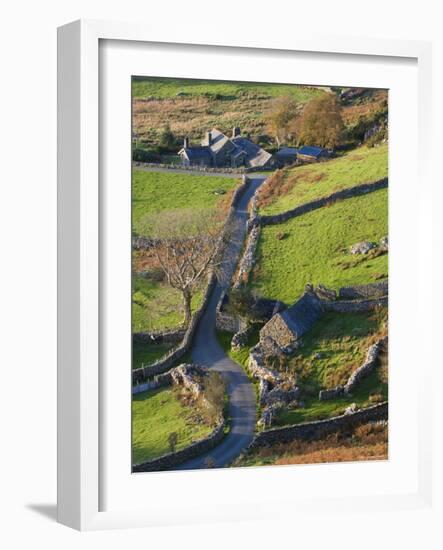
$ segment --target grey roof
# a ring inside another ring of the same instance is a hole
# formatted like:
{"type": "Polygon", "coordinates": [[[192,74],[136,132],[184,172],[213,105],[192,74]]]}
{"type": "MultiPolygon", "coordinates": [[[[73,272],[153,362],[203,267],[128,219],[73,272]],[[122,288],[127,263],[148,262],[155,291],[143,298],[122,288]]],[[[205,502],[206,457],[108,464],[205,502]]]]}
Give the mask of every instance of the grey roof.
{"type": "Polygon", "coordinates": [[[317,157],[322,153],[328,151],[325,149],[320,147],[308,146],[304,146],[300,148],[297,151],[299,154],[308,156],[317,157]]]}
{"type": "Polygon", "coordinates": [[[257,167],[264,166],[272,157],[272,155],[251,141],[240,136],[229,138],[224,134],[215,128],[211,129],[211,145],[206,145],[206,138],[202,141],[202,145],[198,147],[190,147],[181,149],[178,154],[186,153],[190,161],[199,161],[212,162],[212,154],[215,154],[228,144],[227,151],[234,157],[238,157],[245,154],[245,160],[250,167],[257,167]]]}
{"type": "Polygon", "coordinates": [[[183,148],[178,154],[184,152],[190,161],[201,161],[211,162],[212,158],[209,148],[206,146],[201,146],[199,147],[191,147],[183,148]]]}
{"type": "Polygon", "coordinates": [[[297,149],[293,147],[285,147],[287,148],[282,148],[277,151],[276,155],[281,156],[292,156],[297,154],[297,149]]]}
{"type": "MultiPolygon", "coordinates": [[[[212,141],[210,146],[209,146],[211,150],[215,153],[222,149],[227,143],[230,143],[230,139],[225,135],[215,128],[214,127],[211,131],[211,135],[212,141]]],[[[232,147],[232,142],[231,145],[232,147]]]]}
{"type": "Polygon", "coordinates": [[[297,149],[294,147],[283,147],[283,148],[278,150],[276,154],[277,155],[296,155],[297,153],[297,149]]]}
{"type": "Polygon", "coordinates": [[[301,298],[290,307],[280,314],[291,331],[297,338],[304,334],[311,329],[321,316],[323,311],[321,304],[317,297],[309,293],[305,293],[301,298]]]}
{"type": "Polygon", "coordinates": [[[272,156],[272,155],[260,147],[249,140],[245,138],[239,136],[231,139],[232,142],[238,147],[246,152],[246,159],[250,166],[253,167],[261,166],[265,165],[272,156]]]}

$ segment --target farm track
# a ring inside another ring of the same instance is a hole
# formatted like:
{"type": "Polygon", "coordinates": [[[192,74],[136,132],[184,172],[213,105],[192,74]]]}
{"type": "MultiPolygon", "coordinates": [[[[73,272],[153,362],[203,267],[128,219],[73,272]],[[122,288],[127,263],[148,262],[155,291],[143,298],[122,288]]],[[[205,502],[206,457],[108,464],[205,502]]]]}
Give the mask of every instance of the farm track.
{"type": "MultiPolygon", "coordinates": [[[[242,367],[227,356],[217,340],[215,332],[216,307],[224,288],[221,283],[216,285],[205,313],[199,324],[192,349],[192,358],[195,363],[209,367],[220,372],[226,380],[229,400],[230,431],[220,444],[210,451],[196,458],[182,464],[176,469],[185,470],[205,468],[209,459],[214,467],[224,467],[230,464],[253,440],[256,421],[256,398],[254,388],[242,367]]],[[[247,207],[254,193],[263,182],[265,177],[252,178],[249,187],[241,199],[235,211],[235,233],[238,238],[231,242],[226,252],[227,264],[226,281],[230,281],[231,277],[235,270],[246,233],[246,225],[248,217],[247,207]]]]}

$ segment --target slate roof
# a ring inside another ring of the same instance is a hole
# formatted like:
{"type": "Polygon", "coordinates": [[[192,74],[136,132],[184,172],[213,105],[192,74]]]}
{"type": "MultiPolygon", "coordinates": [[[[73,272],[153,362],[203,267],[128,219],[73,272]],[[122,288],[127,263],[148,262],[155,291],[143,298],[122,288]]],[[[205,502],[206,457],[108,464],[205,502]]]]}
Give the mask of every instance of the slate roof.
{"type": "Polygon", "coordinates": [[[189,160],[196,162],[203,161],[207,163],[211,163],[212,157],[209,148],[205,146],[199,147],[192,147],[184,148],[178,153],[185,152],[189,160]]]}
{"type": "Polygon", "coordinates": [[[297,150],[297,154],[298,153],[302,155],[311,156],[316,158],[322,153],[328,151],[325,149],[320,147],[308,146],[303,146],[297,150]]]}
{"type": "Polygon", "coordinates": [[[214,127],[211,131],[211,135],[212,141],[210,146],[209,146],[211,150],[215,153],[222,149],[226,143],[230,142],[229,138],[225,135],[215,128],[214,127]]]}
{"type": "Polygon", "coordinates": [[[293,147],[287,147],[285,148],[279,149],[276,154],[276,155],[281,156],[295,156],[297,153],[297,149],[293,147]]]}
{"type": "Polygon", "coordinates": [[[309,293],[305,293],[300,299],[287,309],[280,314],[284,321],[295,337],[299,337],[311,329],[321,316],[323,311],[320,301],[316,297],[309,293]]]}
{"type": "Polygon", "coordinates": [[[258,167],[263,166],[272,158],[272,154],[266,151],[248,139],[238,136],[230,138],[215,128],[211,129],[211,144],[206,146],[206,136],[202,141],[202,145],[197,147],[189,147],[181,149],[178,154],[186,153],[190,161],[197,162],[203,161],[209,165],[212,163],[212,155],[215,154],[228,144],[229,146],[227,149],[230,155],[236,158],[241,155],[245,155],[245,159],[250,167],[258,167]]]}
{"type": "Polygon", "coordinates": [[[239,148],[245,152],[247,161],[251,167],[262,166],[272,157],[272,155],[260,147],[249,140],[240,136],[238,136],[231,139],[235,146],[239,148]]]}

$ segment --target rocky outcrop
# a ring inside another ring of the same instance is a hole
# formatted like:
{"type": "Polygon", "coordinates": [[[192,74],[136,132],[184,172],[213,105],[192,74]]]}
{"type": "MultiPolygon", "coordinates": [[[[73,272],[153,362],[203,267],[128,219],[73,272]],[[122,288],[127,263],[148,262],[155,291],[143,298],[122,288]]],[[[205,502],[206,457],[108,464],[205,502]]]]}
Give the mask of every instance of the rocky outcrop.
{"type": "Polygon", "coordinates": [[[350,246],[349,252],[354,255],[359,254],[366,254],[371,250],[377,247],[377,244],[373,242],[367,241],[362,241],[350,246]]]}

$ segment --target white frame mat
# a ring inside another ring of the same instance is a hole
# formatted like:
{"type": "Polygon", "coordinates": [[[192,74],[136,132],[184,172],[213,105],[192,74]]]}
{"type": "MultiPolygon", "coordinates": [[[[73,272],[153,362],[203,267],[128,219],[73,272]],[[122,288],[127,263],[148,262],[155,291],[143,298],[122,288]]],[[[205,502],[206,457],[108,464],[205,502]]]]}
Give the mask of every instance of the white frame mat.
{"type": "MultiPolygon", "coordinates": [[[[370,58],[385,58],[394,71],[397,62],[413,67],[415,83],[409,96],[419,119],[409,125],[409,150],[400,126],[395,126],[390,145],[390,200],[393,205],[390,229],[402,260],[401,232],[407,237],[417,267],[408,275],[413,286],[410,298],[415,315],[408,330],[401,322],[401,296],[395,293],[396,278],[402,285],[400,269],[390,259],[390,284],[394,286],[391,323],[403,327],[394,338],[393,351],[411,373],[414,351],[408,360],[401,343],[411,339],[415,331],[423,331],[417,319],[432,318],[432,285],[422,281],[432,281],[432,192],[429,151],[431,120],[430,104],[431,50],[430,43],[319,36],[300,34],[294,38],[251,41],[243,37],[234,40],[201,35],[190,40],[185,30],[169,32],[158,26],[80,20],[60,28],[58,36],[58,217],[59,223],[58,258],[59,293],[58,320],[58,521],[71,527],[84,530],[240,520],[252,520],[297,515],[300,522],[303,514],[348,513],[357,509],[365,513],[428,509],[432,506],[431,402],[426,388],[431,384],[432,346],[424,350],[416,377],[400,387],[395,367],[390,383],[400,389],[394,391],[389,423],[400,427],[405,407],[404,391],[411,404],[406,420],[411,433],[410,447],[400,447],[407,440],[390,427],[390,446],[395,450],[387,463],[273,467],[131,475],[126,444],[130,414],[129,369],[116,369],[111,357],[128,357],[129,340],[124,344],[109,337],[109,323],[103,323],[103,303],[109,304],[110,296],[116,296],[111,308],[122,313],[110,326],[114,334],[125,330],[124,322],[130,308],[126,294],[115,291],[127,286],[128,266],[118,275],[119,258],[127,257],[130,179],[130,106],[127,102],[131,74],[240,80],[221,68],[211,76],[209,69],[183,67],[182,72],[172,65],[142,70],[148,46],[165,61],[169,53],[210,58],[217,52],[232,59],[276,57],[275,66],[291,54],[318,56],[334,54],[343,59],[366,55],[370,72],[370,58]],[[225,487],[238,487],[235,501],[229,506],[225,487]],[[415,205],[418,213],[416,223],[408,225],[407,212],[415,205]],[[110,252],[106,242],[113,232],[121,237],[110,252]],[[396,449],[408,449],[410,456],[396,463],[396,449]],[[416,184],[417,196],[410,196],[411,182],[416,184]],[[403,200],[398,184],[399,179],[405,182],[403,200]],[[392,158],[393,143],[401,161],[392,158]],[[118,274],[111,279],[105,273],[111,269],[118,274]],[[402,166],[408,154],[409,173],[402,166]],[[100,84],[107,86],[105,95],[100,95],[100,84]],[[363,477],[361,491],[354,489],[363,477]],[[288,487],[298,487],[300,492],[288,491],[288,487]],[[186,502],[179,494],[189,495],[186,502]]],[[[390,116],[401,116],[390,96],[390,116]]],[[[373,82],[384,88],[382,71],[378,81],[374,71],[373,82]]],[[[393,83],[393,97],[400,97],[400,90],[393,83]]],[[[266,70],[261,82],[273,80],[266,70]]],[[[357,85],[359,77],[356,71],[350,84],[357,85]]],[[[243,80],[255,79],[252,70],[243,80]]],[[[335,84],[331,81],[311,84],[335,84]]]]}

